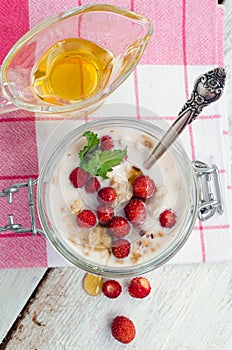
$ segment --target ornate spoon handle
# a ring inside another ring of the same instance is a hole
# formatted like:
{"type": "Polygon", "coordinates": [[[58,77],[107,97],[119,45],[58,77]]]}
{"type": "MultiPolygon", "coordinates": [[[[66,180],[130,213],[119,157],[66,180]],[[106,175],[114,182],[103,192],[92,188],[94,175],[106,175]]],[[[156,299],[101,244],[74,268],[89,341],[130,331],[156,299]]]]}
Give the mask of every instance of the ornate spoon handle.
{"type": "Polygon", "coordinates": [[[204,107],[215,101],[219,99],[223,92],[224,87],[225,83],[226,74],[224,68],[218,67],[198,77],[195,83],[190,99],[187,101],[178,115],[178,117],[174,123],[173,123],[160,141],[149,156],[144,163],[144,167],[147,169],[151,168],[165,152],[185,128],[187,124],[190,124],[200,113],[204,107]]]}

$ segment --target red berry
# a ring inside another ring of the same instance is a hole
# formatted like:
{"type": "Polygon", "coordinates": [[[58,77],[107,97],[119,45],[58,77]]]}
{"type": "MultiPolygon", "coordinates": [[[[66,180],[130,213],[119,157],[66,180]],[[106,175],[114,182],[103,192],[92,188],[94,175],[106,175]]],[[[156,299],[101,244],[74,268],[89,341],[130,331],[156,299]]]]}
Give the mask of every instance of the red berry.
{"type": "Polygon", "coordinates": [[[108,228],[110,233],[119,238],[126,236],[129,232],[130,230],[130,226],[127,220],[123,217],[119,216],[115,216],[108,222],[107,226],[108,228]]]}
{"type": "Polygon", "coordinates": [[[140,199],[133,198],[135,199],[131,199],[129,203],[125,206],[124,210],[126,217],[130,222],[136,226],[138,226],[144,223],[146,219],[147,215],[147,210],[144,202],[140,199]]]}
{"type": "Polygon", "coordinates": [[[77,223],[79,227],[84,228],[91,228],[95,226],[97,222],[97,220],[95,214],[90,210],[86,209],[82,211],[77,215],[77,223]]]}
{"type": "Polygon", "coordinates": [[[113,218],[114,214],[114,209],[108,206],[100,205],[97,207],[97,216],[100,224],[106,224],[109,220],[113,218]]]}
{"type": "Polygon", "coordinates": [[[130,343],[135,337],[136,333],[136,330],[133,322],[128,318],[124,316],[117,316],[113,321],[111,327],[112,336],[120,342],[126,344],[130,343]]]}
{"type": "Polygon", "coordinates": [[[99,180],[95,177],[90,177],[86,183],[85,184],[85,189],[87,193],[93,193],[99,190],[100,186],[100,184],[99,180]]]}
{"type": "Polygon", "coordinates": [[[100,141],[101,141],[100,147],[101,151],[107,151],[113,148],[114,146],[113,141],[111,137],[112,136],[107,135],[103,135],[105,136],[102,136],[100,141]]]}
{"type": "Polygon", "coordinates": [[[121,286],[119,282],[114,280],[109,280],[104,282],[102,290],[105,296],[107,296],[109,298],[116,298],[120,295],[122,290],[121,286]]]}
{"type": "Polygon", "coordinates": [[[174,226],[176,222],[176,216],[175,212],[170,209],[166,209],[160,214],[159,219],[161,226],[166,228],[170,228],[174,226]]]}
{"type": "Polygon", "coordinates": [[[152,196],[155,190],[155,184],[153,180],[148,176],[143,175],[139,175],[134,181],[132,185],[133,187],[133,192],[135,196],[140,198],[144,199],[148,198],[152,196]]]}
{"type": "Polygon", "coordinates": [[[118,239],[114,244],[112,248],[112,252],[114,256],[120,259],[123,258],[127,257],[130,253],[130,251],[131,245],[129,241],[125,239],[118,239]]]}
{"type": "Polygon", "coordinates": [[[103,204],[112,204],[115,200],[117,196],[117,194],[113,187],[105,187],[101,189],[100,189],[98,193],[98,200],[103,204]]]}
{"type": "Polygon", "coordinates": [[[140,298],[140,299],[144,298],[148,296],[151,290],[150,282],[145,278],[141,277],[136,277],[132,279],[129,284],[128,289],[129,294],[134,298],[140,298]]]}
{"type": "Polygon", "coordinates": [[[79,188],[83,187],[86,182],[88,179],[90,175],[90,174],[83,169],[79,167],[78,167],[74,169],[73,170],[70,174],[69,178],[75,188],[79,188]]]}

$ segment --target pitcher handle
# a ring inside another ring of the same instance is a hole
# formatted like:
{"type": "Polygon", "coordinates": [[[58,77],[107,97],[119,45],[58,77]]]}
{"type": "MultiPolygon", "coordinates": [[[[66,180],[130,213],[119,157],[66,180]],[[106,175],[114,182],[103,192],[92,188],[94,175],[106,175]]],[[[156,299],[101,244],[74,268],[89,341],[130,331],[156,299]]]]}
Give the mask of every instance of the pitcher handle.
{"type": "MultiPolygon", "coordinates": [[[[1,83],[1,78],[0,80],[0,114],[2,114],[14,111],[19,109],[19,107],[18,107],[8,100],[4,95],[3,87],[1,83]]],[[[0,69],[1,71],[1,67],[0,65],[0,69]]]]}

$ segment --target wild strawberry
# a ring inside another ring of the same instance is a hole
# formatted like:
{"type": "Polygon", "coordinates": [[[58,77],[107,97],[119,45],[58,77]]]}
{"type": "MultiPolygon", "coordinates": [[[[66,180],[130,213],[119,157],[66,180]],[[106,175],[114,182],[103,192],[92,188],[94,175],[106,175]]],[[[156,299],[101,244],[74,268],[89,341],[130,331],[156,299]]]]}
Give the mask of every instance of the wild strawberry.
{"type": "Polygon", "coordinates": [[[113,187],[105,187],[101,189],[100,189],[98,193],[98,201],[103,204],[112,204],[115,200],[117,196],[117,194],[113,187]]]}
{"type": "Polygon", "coordinates": [[[166,228],[170,228],[174,226],[176,222],[176,215],[174,211],[170,209],[166,209],[160,214],[159,219],[161,226],[166,228]]]}
{"type": "Polygon", "coordinates": [[[102,290],[105,296],[109,298],[116,298],[120,295],[122,290],[121,286],[119,282],[114,280],[109,280],[104,282],[102,290]]]}
{"type": "Polygon", "coordinates": [[[97,216],[100,224],[105,224],[110,221],[109,220],[113,218],[114,214],[114,209],[108,206],[100,205],[97,207],[97,216]]]}
{"type": "Polygon", "coordinates": [[[120,259],[123,258],[127,257],[130,253],[130,251],[131,245],[129,241],[125,239],[120,239],[116,241],[112,247],[112,252],[114,256],[120,259]]]}
{"type": "Polygon", "coordinates": [[[91,228],[95,226],[97,222],[97,220],[95,214],[90,210],[86,209],[82,211],[77,215],[77,223],[79,227],[84,228],[91,228]]]}
{"type": "Polygon", "coordinates": [[[101,140],[100,147],[101,151],[107,151],[113,148],[114,146],[113,141],[111,137],[112,136],[107,135],[103,135],[105,136],[102,136],[100,142],[101,140]]]}
{"type": "Polygon", "coordinates": [[[140,176],[138,176],[134,181],[132,185],[133,187],[133,192],[135,196],[140,198],[144,199],[148,198],[152,196],[155,190],[155,185],[154,181],[148,176],[142,175],[140,176]]]}
{"type": "Polygon", "coordinates": [[[98,179],[95,177],[90,177],[86,183],[85,184],[85,189],[87,193],[93,193],[98,191],[100,187],[100,183],[98,179]]]}
{"type": "Polygon", "coordinates": [[[123,217],[119,216],[115,216],[108,222],[107,226],[110,233],[119,238],[126,236],[129,233],[130,229],[130,225],[127,220],[123,217]]]}
{"type": "Polygon", "coordinates": [[[120,342],[126,344],[130,343],[135,337],[136,333],[136,330],[133,322],[128,318],[124,316],[117,316],[113,321],[111,327],[112,336],[120,342]]]}
{"type": "Polygon", "coordinates": [[[128,289],[129,294],[134,298],[140,298],[140,299],[144,298],[148,296],[151,290],[150,282],[145,278],[141,277],[136,277],[132,279],[129,284],[128,289]]]}
{"type": "Polygon", "coordinates": [[[88,179],[90,175],[90,174],[80,167],[76,167],[78,168],[73,169],[69,176],[69,178],[75,188],[79,188],[83,187],[86,182],[88,179]]]}
{"type": "Polygon", "coordinates": [[[131,199],[129,203],[125,206],[124,210],[126,217],[133,225],[138,226],[144,223],[146,219],[147,215],[147,211],[146,207],[144,203],[141,199],[133,198],[135,199],[131,199]]]}

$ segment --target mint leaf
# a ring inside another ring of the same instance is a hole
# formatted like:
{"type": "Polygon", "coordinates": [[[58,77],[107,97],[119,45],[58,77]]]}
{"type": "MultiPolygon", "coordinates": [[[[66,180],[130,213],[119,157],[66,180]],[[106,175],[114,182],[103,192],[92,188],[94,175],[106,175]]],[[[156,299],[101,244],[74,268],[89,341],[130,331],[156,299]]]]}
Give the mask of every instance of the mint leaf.
{"type": "Polygon", "coordinates": [[[113,150],[105,151],[101,152],[97,150],[92,153],[89,158],[90,159],[84,159],[82,160],[80,165],[83,169],[87,171],[92,175],[100,176],[104,178],[108,178],[107,174],[108,172],[113,170],[113,166],[114,167],[120,164],[126,155],[127,153],[127,148],[123,149],[125,150],[113,150]]]}
{"type": "Polygon", "coordinates": [[[86,156],[80,163],[81,168],[88,172],[92,175],[96,175],[97,171],[98,173],[99,160],[99,156],[100,152],[98,151],[94,151],[96,152],[91,153],[89,157],[87,158],[86,156]]]}
{"type": "Polygon", "coordinates": [[[87,139],[87,145],[79,152],[79,156],[82,161],[85,155],[85,154],[91,150],[100,143],[100,139],[98,138],[97,134],[94,133],[90,131],[86,131],[82,136],[86,137],[87,139]]]}
{"type": "Polygon", "coordinates": [[[125,156],[126,156],[127,151],[126,147],[123,151],[121,150],[111,150],[102,152],[99,156],[98,173],[98,175],[103,177],[106,178],[107,178],[107,174],[108,172],[113,170],[113,166],[114,167],[120,164],[125,156]]]}

